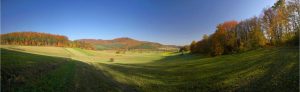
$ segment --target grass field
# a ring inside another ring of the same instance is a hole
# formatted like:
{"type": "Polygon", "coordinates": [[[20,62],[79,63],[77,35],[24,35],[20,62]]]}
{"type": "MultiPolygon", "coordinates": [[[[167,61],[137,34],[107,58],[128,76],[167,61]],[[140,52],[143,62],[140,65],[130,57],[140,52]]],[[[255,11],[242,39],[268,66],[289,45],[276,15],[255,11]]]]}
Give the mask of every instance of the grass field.
{"type": "Polygon", "coordinates": [[[267,92],[299,92],[299,48],[291,47],[260,49],[237,54],[214,57],[209,57],[201,55],[180,55],[176,53],[158,52],[150,52],[146,53],[134,52],[128,52],[125,54],[117,54],[113,51],[96,51],[73,48],[51,47],[17,46],[8,46],[2,45],[1,50],[1,91],[5,92],[8,91],[20,92],[25,91],[31,91],[39,92],[43,91],[54,92],[66,91],[71,92],[77,91],[82,92],[116,92],[120,91],[129,92],[176,92],[180,91],[192,92],[231,91],[243,91],[254,92],[258,91],[267,92]],[[113,62],[109,61],[111,57],[115,60],[113,62]]]}

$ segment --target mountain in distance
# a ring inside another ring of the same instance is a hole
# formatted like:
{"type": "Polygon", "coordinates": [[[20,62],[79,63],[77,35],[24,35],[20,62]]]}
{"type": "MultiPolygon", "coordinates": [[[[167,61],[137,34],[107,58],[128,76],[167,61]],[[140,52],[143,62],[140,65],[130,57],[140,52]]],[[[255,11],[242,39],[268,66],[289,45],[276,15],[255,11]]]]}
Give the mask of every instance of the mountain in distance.
{"type": "Polygon", "coordinates": [[[127,37],[122,37],[120,38],[116,38],[111,40],[93,39],[80,39],[75,41],[80,41],[94,45],[97,50],[101,50],[118,49],[142,49],[159,50],[177,50],[178,48],[178,46],[172,45],[165,45],[158,43],[154,42],[142,41],[137,40],[127,37]]]}

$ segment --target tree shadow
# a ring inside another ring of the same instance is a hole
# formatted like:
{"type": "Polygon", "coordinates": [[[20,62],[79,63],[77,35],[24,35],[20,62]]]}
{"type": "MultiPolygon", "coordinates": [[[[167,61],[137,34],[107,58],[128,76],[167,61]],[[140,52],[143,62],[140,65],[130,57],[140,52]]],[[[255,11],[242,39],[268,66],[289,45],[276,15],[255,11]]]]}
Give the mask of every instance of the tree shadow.
{"type": "Polygon", "coordinates": [[[1,63],[2,67],[1,72],[1,91],[17,91],[21,90],[30,91],[77,91],[81,92],[108,91],[123,91],[127,92],[146,91],[165,91],[169,92],[178,91],[198,91],[203,92],[226,91],[289,91],[293,92],[299,90],[299,53],[292,50],[288,50],[270,51],[273,53],[267,53],[263,51],[261,54],[255,53],[249,54],[249,53],[216,57],[212,58],[204,56],[187,55],[181,56],[183,55],[168,56],[159,60],[154,61],[150,63],[138,64],[120,64],[90,63],[74,60],[67,58],[63,58],[18,52],[9,50],[1,49],[1,63]],[[69,66],[66,68],[63,66],[69,66]],[[23,76],[23,78],[17,76],[23,76]],[[46,76],[52,76],[49,78],[46,76]]]}
{"type": "Polygon", "coordinates": [[[270,64],[268,65],[264,65],[263,68],[265,68],[266,72],[264,72],[264,74],[258,78],[256,78],[245,85],[239,87],[234,91],[242,91],[255,92],[259,91],[278,92],[298,92],[299,90],[299,52],[296,51],[300,49],[298,48],[281,48],[279,52],[274,54],[270,58],[264,59],[267,60],[263,62],[270,62],[270,64]],[[286,53],[289,52],[291,53],[286,53]],[[292,57],[295,56],[297,57],[292,57]]]}
{"type": "Polygon", "coordinates": [[[71,92],[98,92],[109,91],[111,92],[118,91],[135,92],[135,89],[129,85],[124,84],[116,81],[110,76],[105,75],[102,70],[100,70],[92,65],[88,64],[88,63],[68,58],[55,57],[35,54],[16,51],[5,49],[1,49],[1,92],[27,91],[32,92],[32,91],[47,92],[51,91],[52,92],[58,92],[62,91],[71,92]]]}
{"type": "MultiPolygon", "coordinates": [[[[159,83],[144,83],[143,87],[138,87],[143,91],[188,91],[200,91],[204,92],[219,91],[283,91],[291,91],[293,92],[299,90],[299,61],[299,52],[289,53],[292,51],[285,51],[280,49],[279,51],[272,51],[268,50],[264,51],[258,51],[261,53],[255,53],[251,52],[247,53],[233,55],[229,55],[211,58],[207,57],[199,56],[200,57],[189,55],[183,56],[179,55],[173,56],[169,56],[159,60],[150,63],[142,64],[100,64],[106,67],[121,74],[130,78],[137,78],[138,80],[133,79],[128,81],[142,82],[145,80],[155,80],[159,83]],[[296,55],[294,54],[298,54],[298,57],[292,57],[296,55]],[[286,61],[292,61],[290,62],[284,62],[286,61]],[[284,71],[280,69],[285,69],[284,71]],[[285,55],[290,54],[292,55],[285,55]]],[[[133,85],[138,85],[136,84],[130,84],[133,85]]]]}

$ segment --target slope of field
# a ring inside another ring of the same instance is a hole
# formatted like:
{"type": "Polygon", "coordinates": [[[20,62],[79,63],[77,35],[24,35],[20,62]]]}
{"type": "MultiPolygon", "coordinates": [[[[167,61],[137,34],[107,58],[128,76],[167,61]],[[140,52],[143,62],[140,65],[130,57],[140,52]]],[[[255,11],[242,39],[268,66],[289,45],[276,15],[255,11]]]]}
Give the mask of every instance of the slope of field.
{"type": "Polygon", "coordinates": [[[133,92],[137,91],[148,92],[152,92],[197,91],[203,92],[212,91],[246,91],[251,92],[255,91],[294,92],[298,92],[299,88],[299,48],[278,48],[260,49],[238,54],[220,56],[218,57],[209,57],[198,55],[179,55],[172,53],[153,52],[145,53],[129,52],[125,54],[116,54],[110,51],[96,51],[71,48],[65,48],[53,47],[50,51],[46,50],[51,47],[18,46],[1,46],[1,91],[67,91],[71,92],[76,91],[120,91],[133,92]],[[114,62],[110,62],[110,58],[114,58],[114,62]],[[59,57],[56,55],[62,55],[59,57]]]}

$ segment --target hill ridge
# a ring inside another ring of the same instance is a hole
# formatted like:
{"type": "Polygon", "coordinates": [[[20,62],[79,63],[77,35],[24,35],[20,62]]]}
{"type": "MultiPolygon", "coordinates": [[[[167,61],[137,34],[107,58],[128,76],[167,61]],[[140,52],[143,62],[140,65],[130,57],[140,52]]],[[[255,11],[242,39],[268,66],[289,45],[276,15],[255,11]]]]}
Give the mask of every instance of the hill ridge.
{"type": "Polygon", "coordinates": [[[80,41],[92,44],[97,48],[95,49],[155,49],[157,50],[165,48],[166,49],[170,49],[174,50],[178,48],[178,46],[174,45],[165,45],[157,42],[145,41],[138,40],[128,37],[118,37],[120,38],[109,39],[111,40],[95,39],[79,39],[75,41],[80,41]]]}

